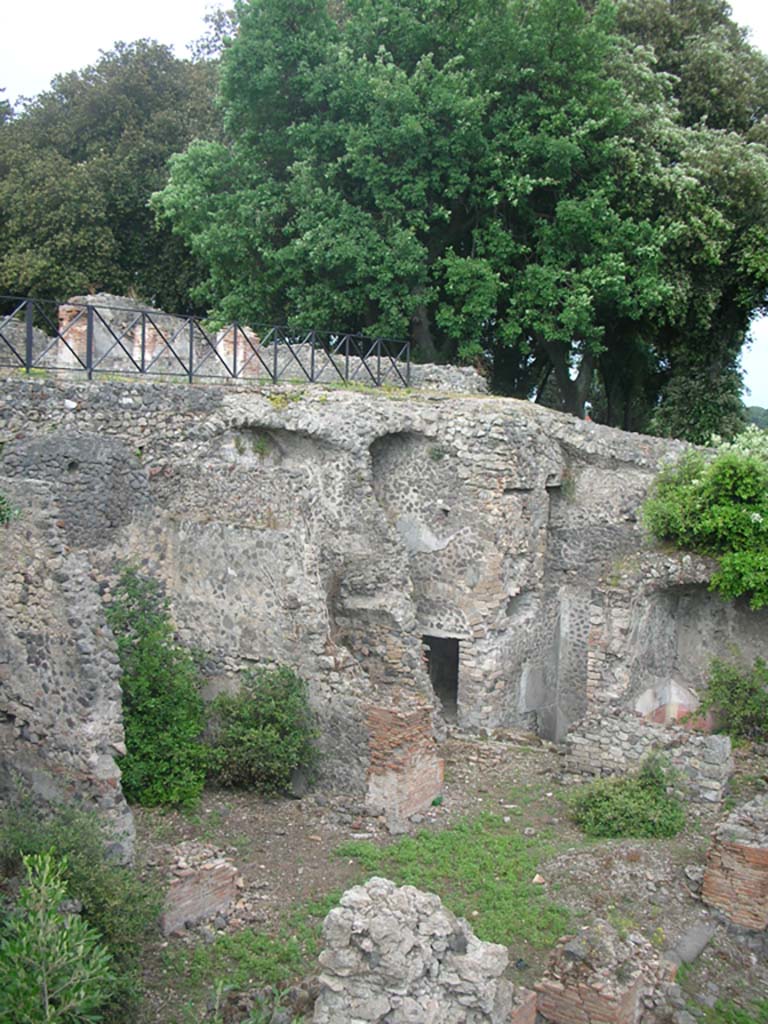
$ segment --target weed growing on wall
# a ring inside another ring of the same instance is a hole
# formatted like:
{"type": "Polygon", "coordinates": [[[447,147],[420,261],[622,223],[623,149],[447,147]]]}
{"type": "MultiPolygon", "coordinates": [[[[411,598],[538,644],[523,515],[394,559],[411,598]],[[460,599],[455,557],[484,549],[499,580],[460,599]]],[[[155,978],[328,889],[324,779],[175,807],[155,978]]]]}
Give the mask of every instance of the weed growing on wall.
{"type": "Polygon", "coordinates": [[[139,970],[142,945],[155,931],[163,897],[156,887],[140,878],[133,870],[115,863],[109,856],[110,836],[101,820],[95,814],[68,807],[58,808],[52,817],[42,819],[38,808],[29,800],[5,805],[0,816],[0,868],[9,875],[21,869],[24,856],[53,853],[61,867],[61,875],[69,896],[81,905],[83,919],[96,930],[109,950],[115,975],[110,1002],[105,1019],[115,1024],[134,1021],[136,1003],[140,989],[139,970]]]}
{"type": "Polygon", "coordinates": [[[768,740],[768,664],[758,656],[751,669],[732,664],[716,659],[712,662],[706,689],[699,708],[699,714],[712,710],[716,711],[720,720],[720,729],[735,739],[768,740]]]}
{"type": "Polygon", "coordinates": [[[119,759],[123,790],[128,799],[150,806],[163,804],[189,806],[195,803],[203,788],[206,772],[206,749],[199,740],[204,727],[204,707],[200,692],[201,682],[192,654],[175,642],[168,606],[157,581],[140,576],[136,570],[129,568],[122,573],[106,613],[108,621],[116,637],[122,671],[123,711],[127,755],[119,759]]]}
{"type": "Polygon", "coordinates": [[[9,500],[0,491],[0,526],[6,526],[19,514],[17,509],[12,506],[9,500]]]}
{"type": "Polygon", "coordinates": [[[768,604],[768,444],[762,431],[749,431],[744,438],[722,445],[714,457],[698,452],[689,452],[677,463],[661,472],[644,507],[643,515],[646,526],[656,539],[674,542],[677,547],[717,557],[720,565],[709,586],[727,598],[749,595],[751,607],[758,608],[768,604]]]}
{"type": "Polygon", "coordinates": [[[685,812],[680,800],[667,793],[670,780],[662,758],[651,755],[636,775],[620,778],[598,780],[576,791],[569,799],[574,820],[587,836],[594,838],[667,838],[677,835],[685,825],[685,812]]]}
{"type": "Polygon", "coordinates": [[[265,795],[280,794],[289,789],[293,772],[300,767],[311,775],[316,765],[316,753],[313,742],[317,735],[305,681],[286,666],[273,669],[262,669],[244,674],[240,691],[235,695],[222,694],[212,703],[210,729],[212,736],[209,763],[213,773],[220,783],[226,786],[253,788],[265,795]]]}
{"type": "Polygon", "coordinates": [[[65,860],[58,864],[51,852],[23,857],[26,881],[21,889],[16,907],[5,922],[0,940],[0,1019],[6,1024],[75,1024],[102,1019],[99,1011],[109,999],[114,980],[110,953],[96,932],[77,914],[62,912],[61,905],[69,894],[64,880],[65,860]]]}

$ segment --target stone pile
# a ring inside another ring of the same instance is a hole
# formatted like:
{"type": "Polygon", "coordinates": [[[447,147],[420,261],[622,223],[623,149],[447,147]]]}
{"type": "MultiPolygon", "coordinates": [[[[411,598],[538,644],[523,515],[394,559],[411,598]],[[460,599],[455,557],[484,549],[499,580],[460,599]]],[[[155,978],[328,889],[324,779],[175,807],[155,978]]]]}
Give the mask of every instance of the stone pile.
{"type": "Polygon", "coordinates": [[[634,712],[618,711],[611,715],[601,714],[585,717],[570,730],[565,740],[563,768],[567,781],[583,781],[587,778],[624,773],[639,768],[642,760],[655,751],[662,751],[668,758],[672,768],[676,769],[690,799],[699,802],[716,803],[722,800],[734,769],[730,738],[726,736],[690,732],[682,727],[650,723],[634,712]]]}
{"type": "Polygon", "coordinates": [[[742,927],[757,931],[768,929],[768,794],[761,794],[748,803],[737,809],[713,831],[713,843],[707,854],[702,896],[705,902],[722,910],[732,922],[742,927]]]}
{"type": "Polygon", "coordinates": [[[509,954],[504,946],[479,941],[466,923],[444,908],[439,897],[408,886],[399,888],[386,879],[376,878],[343,894],[340,905],[329,913],[323,926],[324,949],[321,955],[320,994],[315,1005],[313,1024],[357,1024],[361,1022],[396,1024],[534,1024],[536,1011],[535,993],[515,986],[503,977],[509,954]]]}
{"type": "Polygon", "coordinates": [[[160,922],[163,933],[167,935],[181,931],[188,926],[224,913],[236,898],[240,881],[236,867],[218,850],[189,841],[178,845],[171,871],[164,909],[160,922]]]}
{"type": "Polygon", "coordinates": [[[653,947],[643,936],[634,933],[623,939],[607,921],[597,921],[576,936],[563,938],[553,952],[545,975],[536,985],[539,1013],[555,1024],[636,1024],[643,1012],[642,996],[657,987],[667,971],[653,947]]]}

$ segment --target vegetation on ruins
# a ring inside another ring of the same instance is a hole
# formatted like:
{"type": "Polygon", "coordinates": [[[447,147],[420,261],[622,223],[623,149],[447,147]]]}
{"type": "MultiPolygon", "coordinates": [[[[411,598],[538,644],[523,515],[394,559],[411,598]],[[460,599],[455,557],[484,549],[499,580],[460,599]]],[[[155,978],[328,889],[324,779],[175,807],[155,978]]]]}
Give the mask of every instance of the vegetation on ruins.
{"type": "Polygon", "coordinates": [[[7,803],[0,815],[0,867],[6,876],[22,871],[24,858],[52,855],[57,875],[66,889],[67,897],[79,906],[83,922],[96,934],[109,952],[112,977],[109,992],[109,1004],[102,1017],[111,1024],[122,1024],[133,1020],[140,995],[139,971],[143,946],[154,933],[162,901],[160,892],[151,883],[144,881],[131,869],[117,864],[109,855],[110,835],[98,815],[66,806],[59,807],[50,817],[42,818],[39,809],[30,802],[7,803]]]}
{"type": "Polygon", "coordinates": [[[211,705],[209,726],[210,744],[209,765],[212,773],[220,783],[226,786],[252,788],[265,795],[275,795],[289,791],[293,772],[300,768],[311,777],[318,759],[313,742],[317,733],[309,704],[307,683],[291,669],[283,666],[273,669],[262,668],[244,673],[238,694],[220,694],[211,705]]]}
{"type": "Polygon", "coordinates": [[[575,823],[591,838],[667,838],[677,835],[685,825],[685,813],[681,801],[667,792],[672,779],[663,759],[658,755],[649,756],[636,774],[618,778],[600,779],[577,790],[571,797],[571,808],[575,823]]]}
{"type": "Polygon", "coordinates": [[[644,522],[654,537],[663,541],[671,541],[679,548],[717,557],[720,566],[709,586],[728,599],[748,594],[752,609],[768,605],[768,433],[751,426],[733,442],[720,444],[714,456],[698,451],[688,452],[683,458],[660,473],[644,507],[644,522]]]}
{"type": "Polygon", "coordinates": [[[17,511],[5,495],[0,492],[0,526],[5,526],[13,520],[18,513],[17,511]]]}
{"type": "Polygon", "coordinates": [[[205,723],[204,705],[200,694],[201,680],[193,655],[176,642],[167,601],[157,581],[140,575],[135,568],[123,570],[106,611],[107,620],[117,640],[122,675],[123,709],[126,755],[118,759],[122,774],[123,791],[128,799],[148,805],[191,805],[197,800],[205,782],[208,755],[200,739],[205,723]]]}
{"type": "Polygon", "coordinates": [[[711,710],[717,713],[720,731],[727,733],[734,739],[768,741],[768,666],[764,659],[757,657],[751,668],[717,659],[713,660],[704,693],[698,711],[701,715],[711,710]]]}
{"type": "Polygon", "coordinates": [[[51,853],[24,856],[26,880],[21,889],[16,907],[5,922],[0,937],[0,1019],[7,1024],[85,1024],[103,1019],[100,1011],[109,998],[113,979],[110,954],[94,929],[78,914],[61,909],[68,894],[63,875],[66,864],[57,862],[51,853]]]}

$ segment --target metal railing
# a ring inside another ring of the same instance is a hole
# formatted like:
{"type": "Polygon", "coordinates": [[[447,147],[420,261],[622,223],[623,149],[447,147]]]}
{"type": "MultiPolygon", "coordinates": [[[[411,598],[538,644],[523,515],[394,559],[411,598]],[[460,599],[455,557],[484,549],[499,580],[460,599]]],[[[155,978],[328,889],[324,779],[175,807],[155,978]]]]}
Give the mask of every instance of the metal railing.
{"type": "Polygon", "coordinates": [[[303,382],[357,382],[371,386],[410,385],[410,342],[376,338],[354,333],[310,330],[300,331],[275,325],[247,326],[234,323],[216,333],[205,327],[198,317],[176,315],[145,308],[74,302],[58,304],[44,300],[0,296],[0,362],[0,366],[26,370],[84,373],[90,379],[101,373],[184,378],[188,381],[226,379],[278,382],[297,379],[303,382]]]}

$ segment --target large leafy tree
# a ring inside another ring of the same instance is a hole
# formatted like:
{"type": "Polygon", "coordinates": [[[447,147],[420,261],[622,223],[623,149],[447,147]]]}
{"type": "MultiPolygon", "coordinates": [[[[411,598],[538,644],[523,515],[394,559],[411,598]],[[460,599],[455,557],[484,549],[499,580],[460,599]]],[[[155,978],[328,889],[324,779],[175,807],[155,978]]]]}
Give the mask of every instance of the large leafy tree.
{"type": "Polygon", "coordinates": [[[175,309],[188,303],[187,293],[200,271],[186,246],[164,226],[157,226],[148,205],[149,196],[165,182],[168,157],[197,137],[217,134],[213,103],[216,69],[211,62],[192,63],[176,59],[169,49],[147,40],[128,45],[119,44],[93,67],[56,77],[49,89],[0,126],[0,223],[4,240],[0,258],[0,293],[57,297],[98,289],[130,293],[175,309]]]}
{"type": "Polygon", "coordinates": [[[762,115],[758,92],[730,75],[743,55],[762,66],[724,13],[709,31],[702,14],[702,39],[729,39],[735,56],[721,76],[733,94],[716,109],[702,108],[707,90],[688,68],[706,69],[690,56],[673,64],[676,43],[670,32],[662,69],[648,23],[627,7],[619,34],[610,9],[569,0],[352,0],[329,7],[325,0],[253,0],[238,7],[239,32],[223,59],[222,92],[225,138],[196,144],[172,161],[171,181],[154,203],[207,268],[197,295],[224,317],[255,321],[276,319],[410,336],[422,358],[466,359],[491,352],[497,385],[581,413],[588,396],[598,401],[601,418],[630,427],[643,426],[664,383],[690,366],[727,372],[750,312],[763,301],[768,283],[763,246],[768,188],[766,151],[755,141],[762,115]]]}

